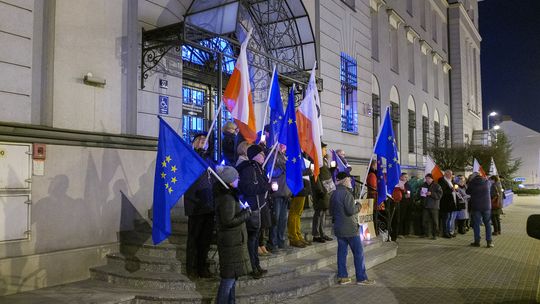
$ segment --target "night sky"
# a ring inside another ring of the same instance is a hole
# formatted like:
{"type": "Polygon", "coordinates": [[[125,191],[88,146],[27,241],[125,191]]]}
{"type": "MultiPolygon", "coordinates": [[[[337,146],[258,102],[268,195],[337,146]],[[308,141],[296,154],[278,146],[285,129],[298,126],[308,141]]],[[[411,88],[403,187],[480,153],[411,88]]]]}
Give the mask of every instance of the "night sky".
{"type": "Polygon", "coordinates": [[[514,121],[540,132],[540,0],[484,0],[479,3],[479,25],[482,38],[481,47],[481,68],[484,122],[485,128],[487,112],[495,111],[502,115],[510,115],[514,121]]]}

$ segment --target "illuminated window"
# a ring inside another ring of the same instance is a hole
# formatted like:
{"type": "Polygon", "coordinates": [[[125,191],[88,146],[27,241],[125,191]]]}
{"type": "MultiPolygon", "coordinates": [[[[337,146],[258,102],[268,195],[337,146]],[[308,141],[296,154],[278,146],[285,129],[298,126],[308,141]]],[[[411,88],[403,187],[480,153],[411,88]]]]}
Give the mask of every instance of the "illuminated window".
{"type": "Polygon", "coordinates": [[[357,111],[357,61],[345,53],[341,53],[341,113],[342,131],[356,133],[358,132],[357,111]]]}

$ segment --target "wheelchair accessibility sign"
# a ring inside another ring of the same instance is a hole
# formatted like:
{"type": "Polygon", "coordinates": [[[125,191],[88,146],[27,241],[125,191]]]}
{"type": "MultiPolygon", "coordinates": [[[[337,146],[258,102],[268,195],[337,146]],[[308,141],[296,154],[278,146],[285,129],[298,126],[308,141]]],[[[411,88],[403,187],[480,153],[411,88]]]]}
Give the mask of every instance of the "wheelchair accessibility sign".
{"type": "Polygon", "coordinates": [[[159,95],[159,113],[162,114],[169,114],[169,96],[159,95]]]}

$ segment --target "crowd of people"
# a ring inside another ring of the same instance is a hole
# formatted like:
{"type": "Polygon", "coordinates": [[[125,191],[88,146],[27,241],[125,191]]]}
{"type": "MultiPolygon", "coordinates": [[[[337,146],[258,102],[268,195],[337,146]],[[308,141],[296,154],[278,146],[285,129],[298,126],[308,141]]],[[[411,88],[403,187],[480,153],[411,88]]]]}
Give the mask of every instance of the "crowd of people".
{"type": "MultiPolygon", "coordinates": [[[[325,228],[327,214],[332,217],[334,235],[337,239],[338,284],[348,284],[352,282],[347,273],[346,261],[349,247],[353,253],[357,285],[370,285],[375,283],[367,277],[358,220],[360,206],[357,202],[358,192],[343,150],[337,150],[330,156],[325,143],[320,143],[324,161],[316,178],[314,174],[313,161],[304,153],[303,189],[294,196],[288,187],[286,180],[286,146],[279,144],[270,146],[262,139],[255,145],[243,140],[234,123],[230,122],[223,127],[222,164],[213,167],[210,152],[205,148],[206,134],[196,134],[193,138],[192,145],[195,151],[217,171],[218,180],[208,172],[199,177],[184,195],[185,213],[188,217],[188,230],[186,271],[190,278],[212,278],[207,259],[213,237],[218,249],[221,281],[216,303],[234,303],[236,281],[240,276],[249,275],[255,279],[263,277],[268,271],[261,266],[259,256],[273,254],[290,246],[303,248],[315,242],[323,243],[333,241],[325,228]],[[301,230],[302,212],[308,207],[314,208],[311,229],[312,242],[308,240],[301,230]],[[336,158],[341,166],[336,164],[336,158]]],[[[486,228],[485,237],[488,247],[493,247],[493,236],[501,233],[500,218],[503,194],[501,184],[496,175],[488,179],[474,172],[467,180],[462,175],[454,176],[452,170],[446,170],[443,177],[436,181],[430,173],[420,179],[414,176],[410,180],[407,173],[402,173],[399,182],[390,196],[374,208],[375,226],[380,227],[377,222],[384,221],[391,241],[412,234],[435,239],[440,236],[447,238],[455,237],[457,233],[465,234],[471,226],[474,231],[472,246],[480,246],[480,224],[486,228]]],[[[367,196],[377,202],[377,164],[373,163],[366,178],[367,196]]]]}
{"type": "MultiPolygon", "coordinates": [[[[455,176],[451,170],[446,170],[441,178],[436,181],[432,174],[426,174],[423,180],[413,176],[409,181],[408,173],[403,173],[390,198],[376,208],[376,214],[375,219],[381,220],[381,214],[389,221],[390,238],[394,240],[414,234],[424,238],[438,239],[436,237],[453,238],[458,234],[466,234],[472,226],[473,234],[473,241],[470,246],[479,247],[481,239],[480,226],[484,225],[486,244],[488,248],[494,247],[493,236],[501,234],[500,216],[502,212],[504,194],[499,176],[495,175],[488,178],[476,172],[472,173],[467,179],[462,175],[455,176]]],[[[377,200],[376,165],[372,165],[367,179],[368,189],[368,197],[377,200]]]]}
{"type": "MultiPolygon", "coordinates": [[[[243,140],[234,123],[230,122],[223,127],[222,164],[213,167],[210,152],[205,148],[206,134],[195,134],[192,143],[194,150],[216,170],[220,180],[215,179],[211,174],[205,173],[196,180],[184,196],[185,213],[188,217],[188,230],[186,271],[190,278],[212,278],[207,261],[214,230],[218,249],[221,281],[216,303],[234,303],[236,281],[240,276],[248,275],[257,280],[268,272],[261,265],[259,256],[273,254],[290,246],[304,248],[315,242],[324,243],[334,240],[326,232],[326,213],[333,213],[334,233],[338,240],[338,276],[340,285],[353,282],[348,278],[346,263],[348,247],[352,249],[358,285],[370,285],[375,283],[367,278],[357,216],[360,207],[354,199],[349,165],[339,169],[330,159],[325,142],[321,144],[324,161],[316,178],[314,174],[313,161],[304,154],[303,189],[294,195],[288,187],[286,180],[286,146],[279,144],[271,146],[261,139],[256,145],[243,140]],[[312,241],[307,240],[301,229],[302,213],[308,207],[313,208],[312,241]]],[[[342,164],[347,164],[343,150],[338,150],[336,154],[342,164]]]]}

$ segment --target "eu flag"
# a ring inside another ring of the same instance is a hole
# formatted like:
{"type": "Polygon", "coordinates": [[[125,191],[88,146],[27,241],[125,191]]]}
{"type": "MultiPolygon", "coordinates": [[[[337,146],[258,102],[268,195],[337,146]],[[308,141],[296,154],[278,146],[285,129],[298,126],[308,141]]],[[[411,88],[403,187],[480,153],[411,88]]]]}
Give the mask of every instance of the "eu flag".
{"type": "Polygon", "coordinates": [[[377,205],[379,205],[386,200],[387,194],[386,182],[383,170],[382,159],[380,156],[377,156],[377,205]]]}
{"type": "Polygon", "coordinates": [[[289,94],[287,109],[282,124],[279,137],[279,143],[283,144],[287,146],[286,153],[286,181],[288,186],[293,194],[294,195],[298,194],[303,188],[302,172],[304,168],[304,163],[301,152],[296,121],[295,108],[294,85],[289,94]]]}
{"type": "Polygon", "coordinates": [[[158,244],[167,238],[171,233],[170,210],[177,202],[190,186],[198,179],[201,174],[207,170],[208,166],[182,138],[159,116],[160,123],[159,128],[158,148],[155,171],[153,201],[153,214],[152,237],[154,244],[158,244]]]}
{"type": "Polygon", "coordinates": [[[271,147],[278,139],[284,115],[283,109],[283,105],[281,97],[278,79],[278,76],[275,69],[274,70],[273,77],[271,82],[271,86],[269,92],[270,123],[270,134],[267,140],[267,146],[271,147]]]}
{"type": "Polygon", "coordinates": [[[390,108],[387,107],[384,119],[376,142],[374,151],[377,155],[386,159],[387,174],[386,185],[389,193],[392,193],[394,186],[398,184],[401,173],[398,157],[396,142],[393,129],[392,128],[392,123],[390,115],[390,108]]]}

